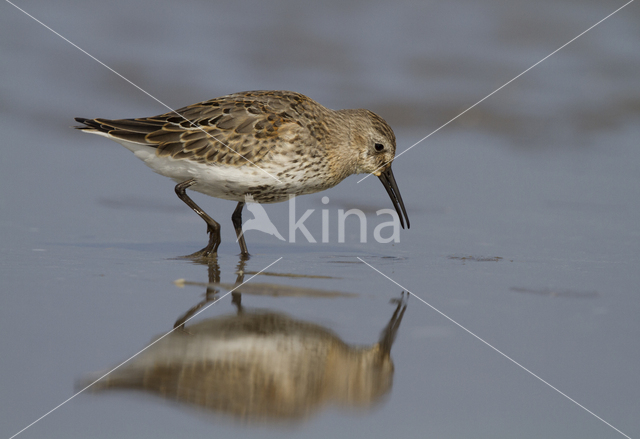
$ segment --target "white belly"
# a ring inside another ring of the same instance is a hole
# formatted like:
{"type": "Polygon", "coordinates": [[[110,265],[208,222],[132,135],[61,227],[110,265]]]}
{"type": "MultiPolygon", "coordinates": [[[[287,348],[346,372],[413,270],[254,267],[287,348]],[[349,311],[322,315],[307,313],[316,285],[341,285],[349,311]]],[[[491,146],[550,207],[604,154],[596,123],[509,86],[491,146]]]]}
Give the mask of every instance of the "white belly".
{"type": "Polygon", "coordinates": [[[131,151],[148,166],[156,172],[173,180],[178,183],[191,179],[196,179],[196,184],[188,188],[213,197],[236,201],[245,201],[246,194],[251,194],[255,202],[264,203],[274,203],[288,200],[290,194],[300,195],[318,192],[333,186],[320,176],[304,179],[304,173],[288,172],[286,177],[276,175],[287,167],[286,158],[282,156],[268,163],[261,163],[260,167],[252,164],[238,167],[228,166],[219,166],[209,163],[203,163],[156,156],[156,149],[147,145],[129,142],[113,138],[105,134],[97,133],[104,135],[121,144],[131,151]]]}

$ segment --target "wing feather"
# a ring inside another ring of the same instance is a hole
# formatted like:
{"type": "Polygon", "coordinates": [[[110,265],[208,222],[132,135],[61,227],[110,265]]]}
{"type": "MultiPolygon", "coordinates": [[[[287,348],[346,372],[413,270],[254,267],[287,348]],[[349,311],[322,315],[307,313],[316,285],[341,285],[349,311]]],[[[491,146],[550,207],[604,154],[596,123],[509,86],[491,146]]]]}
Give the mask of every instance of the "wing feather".
{"type": "Polygon", "coordinates": [[[309,108],[325,109],[318,104],[309,106],[310,99],[298,93],[286,92],[257,91],[233,94],[191,105],[172,112],[146,118],[110,120],[106,119],[75,119],[85,125],[77,129],[106,133],[115,138],[155,147],[157,156],[192,160],[204,163],[220,163],[232,166],[242,166],[247,164],[247,160],[257,164],[269,154],[277,154],[286,146],[282,140],[301,138],[297,135],[308,129],[308,121],[310,117],[316,118],[322,115],[309,115],[309,108]]]}

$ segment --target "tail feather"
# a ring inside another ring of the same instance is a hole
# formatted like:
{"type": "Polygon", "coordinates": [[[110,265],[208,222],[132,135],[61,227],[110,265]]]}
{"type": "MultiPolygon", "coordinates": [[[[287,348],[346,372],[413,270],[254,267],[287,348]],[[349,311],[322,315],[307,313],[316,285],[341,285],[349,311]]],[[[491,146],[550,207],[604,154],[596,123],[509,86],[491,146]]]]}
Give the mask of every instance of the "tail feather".
{"type": "Polygon", "coordinates": [[[96,129],[94,130],[102,131],[101,127],[100,129],[100,124],[98,123],[93,119],[90,119],[77,117],[73,119],[78,122],[84,124],[84,126],[75,126],[74,128],[81,130],[96,129]]]}
{"type": "Polygon", "coordinates": [[[76,121],[83,124],[85,126],[77,126],[73,128],[88,132],[106,134],[111,137],[137,143],[153,145],[153,142],[149,142],[146,138],[147,134],[160,130],[165,123],[157,120],[139,119],[125,119],[113,120],[97,118],[98,119],[91,119],[76,117],[76,121]]]}

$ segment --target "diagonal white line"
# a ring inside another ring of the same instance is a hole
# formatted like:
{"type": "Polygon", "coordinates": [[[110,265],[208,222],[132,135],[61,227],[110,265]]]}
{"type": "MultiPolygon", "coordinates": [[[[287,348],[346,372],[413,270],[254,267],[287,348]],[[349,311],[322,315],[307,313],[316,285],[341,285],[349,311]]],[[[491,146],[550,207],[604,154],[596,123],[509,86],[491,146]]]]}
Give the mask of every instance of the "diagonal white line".
{"type": "Polygon", "coordinates": [[[200,126],[191,121],[157,98],[139,86],[80,47],[56,31],[10,1],[8,0],[4,0],[8,3],[56,35],[100,64],[154,100],[191,124],[191,126],[201,131],[211,138],[224,146],[277,181],[282,183],[282,181],[253,162],[205,130],[200,126]]]}
{"type": "Polygon", "coordinates": [[[489,343],[462,325],[410,291],[406,288],[359,257],[356,258],[375,271],[416,298],[447,319],[504,357],[534,377],[572,402],[590,414],[616,431],[627,438],[631,439],[630,437],[590,410],[576,401],[519,363],[489,343]]]}
{"type": "Polygon", "coordinates": [[[154,341],[138,352],[116,366],[95,380],[49,411],[13,435],[8,439],[12,439],[14,438],[32,426],[58,409],[95,384],[140,354],[148,349],[152,346],[201,313],[218,302],[225,297],[260,274],[283,258],[281,257],[273,262],[245,281],[235,287],[219,298],[203,308],[187,319],[178,327],[174,328],[154,341]]]}
{"type": "Polygon", "coordinates": [[[384,167],[425,140],[463,115],[481,103],[485,100],[523,75],[553,55],[609,18],[634,1],[635,0],[631,0],[596,23],[566,43],[528,68],[486,96],[471,106],[415,143],[391,160],[385,163],[358,181],[357,183],[359,183],[380,169],[384,167]]]}

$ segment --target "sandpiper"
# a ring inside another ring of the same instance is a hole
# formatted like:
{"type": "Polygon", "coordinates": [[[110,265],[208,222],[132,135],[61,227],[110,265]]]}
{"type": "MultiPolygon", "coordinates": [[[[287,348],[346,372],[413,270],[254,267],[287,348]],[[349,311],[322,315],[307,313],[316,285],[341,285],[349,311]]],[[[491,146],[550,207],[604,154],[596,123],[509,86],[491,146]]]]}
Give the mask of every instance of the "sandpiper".
{"type": "Polygon", "coordinates": [[[207,246],[190,256],[205,257],[216,254],[220,241],[220,225],[202,210],[186,193],[187,188],[215,197],[239,202],[231,218],[242,254],[249,255],[242,231],[242,211],[247,193],[258,203],[272,203],[286,201],[290,196],[314,193],[333,187],[351,174],[371,173],[379,177],[391,199],[403,229],[405,220],[409,228],[409,220],[391,168],[396,148],[394,132],[381,117],[366,109],[332,110],[299,93],[287,91],[247,91],[219,97],[156,116],[132,119],[74,119],[84,125],[76,128],[86,132],[105,136],[123,145],[155,171],[177,182],[175,190],[179,198],[206,222],[209,241],[207,246]]]}

